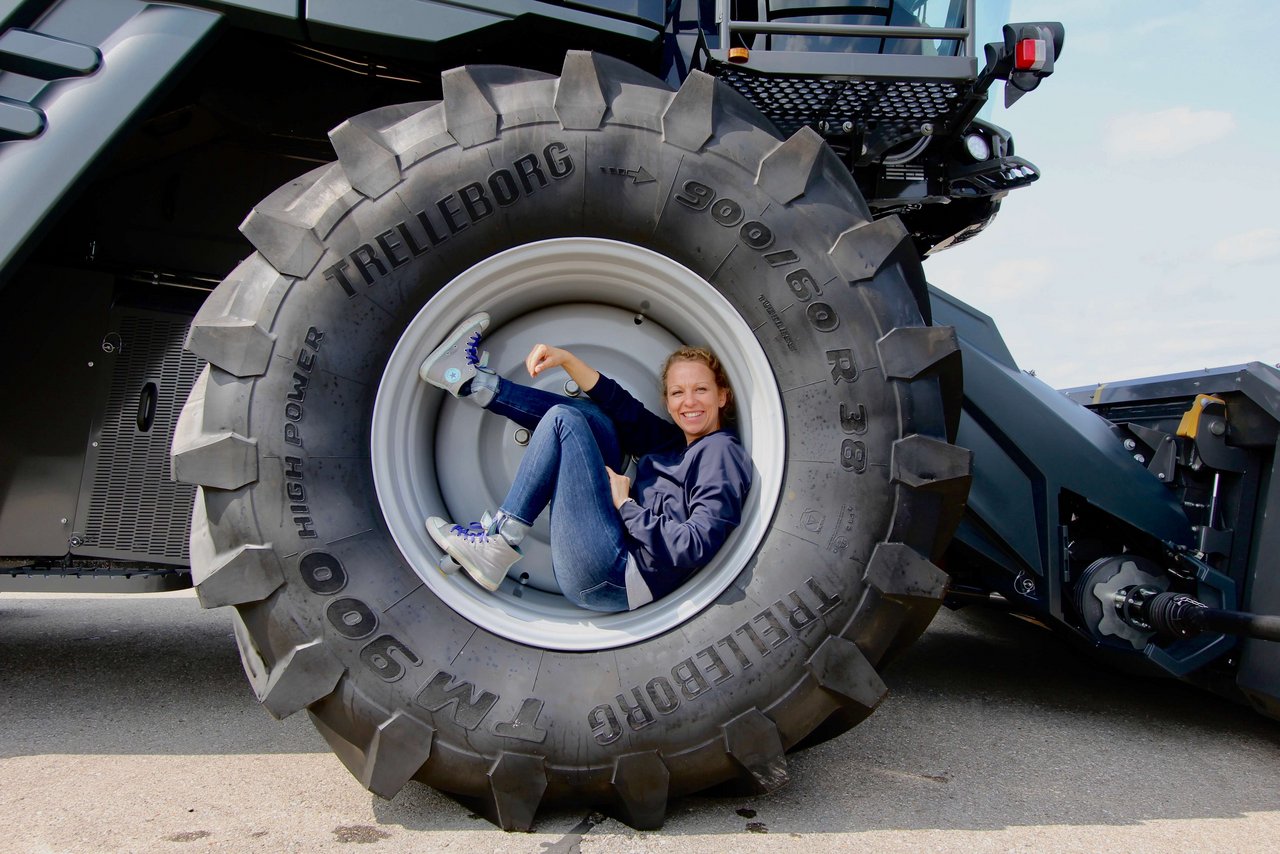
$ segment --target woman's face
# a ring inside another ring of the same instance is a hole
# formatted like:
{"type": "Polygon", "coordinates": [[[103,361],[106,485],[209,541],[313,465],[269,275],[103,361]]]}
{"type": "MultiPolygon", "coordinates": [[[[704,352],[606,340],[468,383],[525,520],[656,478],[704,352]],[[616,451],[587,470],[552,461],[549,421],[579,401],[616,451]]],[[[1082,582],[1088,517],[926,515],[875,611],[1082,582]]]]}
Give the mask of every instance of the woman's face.
{"type": "Polygon", "coordinates": [[[717,385],[713,371],[702,362],[688,361],[678,361],[671,364],[666,377],[666,403],[669,414],[684,433],[688,444],[721,428],[720,411],[727,403],[728,390],[717,385]]]}

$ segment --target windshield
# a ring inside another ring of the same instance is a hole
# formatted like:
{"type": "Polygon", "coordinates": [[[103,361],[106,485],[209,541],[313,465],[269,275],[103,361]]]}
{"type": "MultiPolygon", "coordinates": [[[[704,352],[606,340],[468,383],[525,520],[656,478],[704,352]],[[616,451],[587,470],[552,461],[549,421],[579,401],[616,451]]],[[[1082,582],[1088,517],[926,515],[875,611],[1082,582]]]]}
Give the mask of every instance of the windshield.
{"type": "MultiPolygon", "coordinates": [[[[907,27],[964,27],[965,0],[874,0],[857,4],[857,13],[849,13],[850,3],[816,3],[803,0],[768,0],[768,15],[770,20],[789,24],[898,26],[907,27]]],[[[961,40],[835,36],[829,35],[775,35],[763,47],[774,50],[813,52],[844,52],[955,56],[963,52],[961,40]]]]}
{"type": "MultiPolygon", "coordinates": [[[[886,26],[944,28],[963,28],[971,24],[966,19],[967,0],[866,0],[857,4],[803,0],[768,0],[762,3],[747,1],[733,4],[733,17],[738,20],[758,20],[762,11],[770,22],[792,24],[886,26]]],[[[964,56],[964,41],[959,38],[915,38],[824,35],[775,34],[754,36],[755,44],[747,44],[756,49],[805,52],[846,52],[946,56],[964,56]]],[[[975,53],[981,58],[983,43],[1001,40],[1001,27],[1008,19],[1011,0],[976,0],[977,35],[975,53]]]]}

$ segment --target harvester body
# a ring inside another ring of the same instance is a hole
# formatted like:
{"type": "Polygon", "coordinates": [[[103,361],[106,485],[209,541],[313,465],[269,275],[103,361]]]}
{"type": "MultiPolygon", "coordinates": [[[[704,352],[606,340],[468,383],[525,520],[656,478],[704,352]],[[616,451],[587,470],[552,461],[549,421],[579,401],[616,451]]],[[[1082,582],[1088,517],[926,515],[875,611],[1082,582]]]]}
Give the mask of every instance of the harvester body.
{"type": "MultiPolygon", "coordinates": [[[[0,590],[162,590],[191,586],[189,527],[195,487],[170,481],[169,454],[180,411],[205,364],[184,348],[189,324],[209,292],[248,252],[235,226],[261,197],[334,157],[325,133],[347,118],[399,102],[449,101],[438,74],[455,66],[509,65],[558,75],[569,49],[607,53],[677,87],[695,75],[713,78],[766,116],[781,138],[819,138],[849,173],[867,203],[880,256],[906,267],[982,232],[1007,194],[1038,179],[1038,167],[1014,153],[1010,134],[979,117],[984,102],[1002,84],[1008,104],[1039,86],[1063,51],[1063,28],[1049,23],[1010,24],[990,43],[978,37],[975,0],[934,3],[883,0],[851,10],[818,3],[626,0],[557,4],[528,0],[455,3],[447,0],[251,0],[157,3],[134,0],[13,0],[0,6],[0,174],[5,214],[0,233],[0,323],[17,359],[2,381],[9,414],[0,430],[0,590]]],[[[954,329],[960,353],[923,366],[950,397],[949,439],[973,452],[973,481],[959,526],[945,559],[951,605],[992,604],[1042,621],[1121,670],[1178,677],[1250,702],[1268,716],[1280,717],[1280,645],[1264,615],[1280,614],[1280,480],[1277,476],[1280,372],[1259,364],[1060,393],[1019,369],[989,318],[941,291],[911,286],[923,320],[954,329]],[[1243,613],[1232,633],[1203,626],[1208,612],[1243,613]]],[[[858,422],[850,415],[849,446],[856,455],[858,422]]],[[[369,132],[368,145],[389,145],[390,137],[369,132]]]]}

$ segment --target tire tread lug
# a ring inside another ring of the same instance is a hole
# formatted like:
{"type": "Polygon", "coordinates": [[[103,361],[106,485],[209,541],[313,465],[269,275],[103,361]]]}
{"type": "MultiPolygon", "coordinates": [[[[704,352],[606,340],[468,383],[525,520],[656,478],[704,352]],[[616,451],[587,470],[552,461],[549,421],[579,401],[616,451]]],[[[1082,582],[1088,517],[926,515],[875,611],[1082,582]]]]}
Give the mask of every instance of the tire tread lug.
{"type": "Polygon", "coordinates": [[[879,340],[876,345],[883,374],[887,379],[914,380],[927,374],[946,359],[960,354],[955,328],[946,326],[922,326],[918,327],[900,327],[892,330],[879,340]]]}
{"type": "Polygon", "coordinates": [[[270,543],[258,545],[245,544],[228,554],[214,556],[213,561],[199,560],[192,554],[192,575],[201,607],[210,608],[261,601],[265,599],[283,584],[284,578],[279,559],[270,543]]]}
{"type": "Polygon", "coordinates": [[[175,432],[172,460],[173,478],[178,482],[225,489],[235,489],[257,480],[257,441],[229,431],[213,434],[186,435],[180,430],[175,432]]]}
{"type": "Polygon", "coordinates": [[[442,82],[445,129],[462,148],[469,148],[496,139],[498,135],[498,113],[467,66],[444,72],[441,77],[442,82]]]}
{"type": "Polygon", "coordinates": [[[236,613],[233,620],[233,631],[240,650],[242,663],[256,697],[274,718],[283,719],[318,701],[332,692],[345,671],[343,666],[320,638],[293,647],[273,666],[268,667],[258,651],[242,618],[236,613]]]}
{"type": "Polygon", "coordinates": [[[240,226],[240,231],[277,270],[289,276],[305,277],[312,271],[325,252],[324,239],[337,221],[359,200],[360,194],[352,189],[340,163],[333,163],[318,168],[285,185],[258,204],[240,226]]]}
{"type": "Polygon", "coordinates": [[[779,203],[786,204],[802,196],[816,176],[821,173],[821,157],[826,150],[822,137],[810,128],[803,127],[767,155],[761,162],[755,182],[779,203]]]}
{"type": "MultiPolygon", "coordinates": [[[[890,468],[891,480],[905,488],[900,493],[888,541],[907,543],[934,561],[940,560],[963,514],[964,504],[972,479],[972,451],[941,440],[917,434],[896,441],[891,451],[890,468]]],[[[921,616],[932,616],[928,608],[921,608],[921,616]]]]}
{"type": "Polygon", "coordinates": [[[806,662],[807,667],[822,688],[840,697],[844,705],[855,707],[867,715],[876,708],[887,694],[888,690],[875,668],[855,643],[833,634],[824,640],[806,662]]]}
{"type": "Polygon", "coordinates": [[[716,80],[703,72],[693,71],[673,97],[662,116],[663,141],[688,151],[697,152],[714,135],[716,80]]]}
{"type": "Polygon", "coordinates": [[[930,562],[918,552],[905,543],[885,543],[877,544],[864,574],[864,581],[878,590],[887,597],[900,601],[914,599],[941,600],[945,594],[948,582],[947,574],[930,562]]]}
{"type": "Polygon", "coordinates": [[[891,454],[891,476],[893,481],[915,489],[946,489],[951,484],[962,481],[966,483],[971,478],[972,452],[944,441],[921,435],[911,435],[895,442],[891,454]]]}
{"type": "Polygon", "coordinates": [[[608,107],[593,54],[581,51],[568,51],[566,55],[554,102],[554,107],[564,129],[594,130],[600,127],[608,107]]]}
{"type": "Polygon", "coordinates": [[[527,831],[531,829],[536,813],[548,785],[544,757],[510,752],[502,752],[488,772],[490,788],[489,797],[484,804],[487,817],[504,830],[514,830],[527,831]]]}
{"type": "Polygon", "coordinates": [[[369,198],[378,198],[402,180],[401,146],[399,130],[407,125],[411,119],[430,107],[433,102],[414,102],[379,108],[350,118],[340,124],[329,133],[330,140],[352,187],[369,198]]]}
{"type": "Polygon", "coordinates": [[[838,271],[849,283],[856,283],[872,279],[911,237],[897,215],[881,219],[867,222],[846,230],[839,235],[830,249],[829,254],[838,271]]]}
{"type": "Polygon", "coordinates": [[[377,727],[366,752],[365,766],[359,776],[362,784],[377,795],[390,799],[410,780],[427,761],[432,750],[436,730],[402,710],[398,710],[377,727]]]}
{"type": "Polygon", "coordinates": [[[255,253],[235,268],[222,285],[206,299],[193,320],[185,343],[186,349],[229,373],[242,378],[262,375],[266,370],[275,342],[275,335],[269,331],[270,324],[293,280],[283,276],[269,264],[261,254],[255,253]]]}
{"type": "Polygon", "coordinates": [[[752,708],[722,726],[726,749],[734,761],[745,771],[754,787],[761,793],[773,792],[788,781],[787,762],[777,725],[758,709],[752,708]]]}
{"type": "Polygon", "coordinates": [[[258,472],[257,440],[248,438],[232,431],[223,430],[206,432],[204,428],[205,397],[211,370],[207,365],[198,376],[176,425],[171,452],[171,471],[173,479],[177,482],[224,489],[235,489],[257,480],[258,472]]]}
{"type": "Polygon", "coordinates": [[[657,751],[648,751],[620,756],[615,762],[611,784],[613,788],[615,802],[621,818],[628,825],[639,830],[659,829],[664,824],[671,773],[657,751]]]}

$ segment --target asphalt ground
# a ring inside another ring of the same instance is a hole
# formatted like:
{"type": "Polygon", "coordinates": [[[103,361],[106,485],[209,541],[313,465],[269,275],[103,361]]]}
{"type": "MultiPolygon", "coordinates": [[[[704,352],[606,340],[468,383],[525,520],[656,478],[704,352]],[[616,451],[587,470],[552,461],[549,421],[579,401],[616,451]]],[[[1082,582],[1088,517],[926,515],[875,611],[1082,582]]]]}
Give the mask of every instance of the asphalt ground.
{"type": "Polygon", "coordinates": [[[201,611],[190,593],[131,596],[0,594],[0,852],[367,851],[564,852],[895,851],[1280,852],[1280,724],[1181,684],[1137,680],[1100,669],[1039,628],[998,613],[945,613],[885,676],[892,693],[875,715],[847,735],[790,757],[791,784],[766,797],[686,798],[672,803],[664,829],[642,833],[587,810],[543,813],[531,834],[504,834],[454,801],[414,782],[389,802],[365,792],[331,753],[303,714],[278,723],[257,705],[243,676],[226,613],[201,611]]]}

